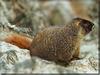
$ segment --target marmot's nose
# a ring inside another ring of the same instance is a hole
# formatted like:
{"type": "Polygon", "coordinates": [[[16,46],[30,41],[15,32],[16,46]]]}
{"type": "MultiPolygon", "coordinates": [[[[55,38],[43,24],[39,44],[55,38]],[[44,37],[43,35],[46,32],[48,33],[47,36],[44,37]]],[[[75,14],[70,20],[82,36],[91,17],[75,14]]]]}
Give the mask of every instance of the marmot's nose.
{"type": "Polygon", "coordinates": [[[94,29],[94,24],[93,23],[89,21],[88,26],[87,26],[90,31],[92,31],[93,27],[94,29]]]}

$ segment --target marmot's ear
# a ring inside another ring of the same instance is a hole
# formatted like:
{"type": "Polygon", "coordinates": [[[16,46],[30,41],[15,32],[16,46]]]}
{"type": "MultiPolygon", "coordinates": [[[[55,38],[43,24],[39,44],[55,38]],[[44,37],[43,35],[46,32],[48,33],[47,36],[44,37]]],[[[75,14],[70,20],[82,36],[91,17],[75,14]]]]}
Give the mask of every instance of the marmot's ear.
{"type": "Polygon", "coordinates": [[[79,25],[85,30],[86,34],[90,32],[91,30],[92,32],[92,26],[93,28],[94,24],[88,20],[82,19],[81,20],[79,24],[79,25]]]}
{"type": "Polygon", "coordinates": [[[73,20],[77,26],[79,26],[81,21],[84,19],[77,17],[76,16],[73,20]]]}

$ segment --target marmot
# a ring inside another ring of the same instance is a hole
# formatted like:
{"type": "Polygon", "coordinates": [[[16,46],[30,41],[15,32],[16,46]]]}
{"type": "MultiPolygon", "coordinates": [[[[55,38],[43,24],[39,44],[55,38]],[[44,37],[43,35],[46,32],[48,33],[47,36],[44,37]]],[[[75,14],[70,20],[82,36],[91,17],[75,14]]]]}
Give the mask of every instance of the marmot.
{"type": "Polygon", "coordinates": [[[22,48],[28,48],[26,49],[30,50],[30,55],[32,56],[36,56],[42,58],[46,60],[57,62],[63,62],[67,64],[68,63],[74,58],[78,58],[80,53],[80,44],[83,37],[91,31],[92,31],[92,28],[94,24],[91,22],[87,20],[80,18],[74,18],[68,25],[62,26],[55,26],[46,28],[39,32],[38,32],[36,36],[34,36],[33,40],[27,37],[21,35],[15,34],[9,34],[8,36],[4,37],[4,39],[5,41],[18,46],[22,48]]]}

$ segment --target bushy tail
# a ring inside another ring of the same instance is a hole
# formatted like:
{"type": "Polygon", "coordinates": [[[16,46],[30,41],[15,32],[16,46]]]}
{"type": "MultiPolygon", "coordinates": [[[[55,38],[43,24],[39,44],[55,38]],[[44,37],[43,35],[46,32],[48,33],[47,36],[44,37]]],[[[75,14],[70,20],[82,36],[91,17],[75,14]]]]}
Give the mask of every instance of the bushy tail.
{"type": "Polygon", "coordinates": [[[10,43],[17,46],[21,48],[28,49],[29,49],[30,45],[31,45],[32,39],[28,37],[17,34],[13,33],[7,33],[2,35],[5,35],[3,36],[0,35],[1,39],[0,37],[0,40],[2,40],[6,42],[10,43]]]}

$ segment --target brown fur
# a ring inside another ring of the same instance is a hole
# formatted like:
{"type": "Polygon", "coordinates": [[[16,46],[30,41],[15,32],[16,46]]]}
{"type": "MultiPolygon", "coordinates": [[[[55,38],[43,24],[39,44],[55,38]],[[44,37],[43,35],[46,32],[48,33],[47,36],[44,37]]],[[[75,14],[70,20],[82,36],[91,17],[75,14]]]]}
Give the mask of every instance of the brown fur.
{"type": "Polygon", "coordinates": [[[76,18],[71,21],[73,22],[71,22],[67,25],[60,27],[54,26],[56,27],[50,27],[46,28],[37,34],[33,39],[33,41],[30,39],[26,37],[24,37],[20,35],[15,34],[11,35],[10,36],[6,38],[6,41],[16,45],[22,48],[26,48],[30,50],[31,57],[32,56],[37,56],[44,59],[57,62],[63,62],[68,63],[72,60],[70,59],[78,58],[80,53],[80,43],[82,38],[92,30],[93,23],[90,22],[90,21],[79,18],[76,18]]]}
{"type": "Polygon", "coordinates": [[[44,59],[53,61],[58,62],[64,62],[69,63],[71,59],[76,58],[80,57],[79,56],[80,50],[80,43],[82,38],[91,31],[93,24],[94,23],[92,23],[87,20],[86,20],[79,18],[75,18],[72,22],[65,26],[59,27],[52,27],[46,28],[42,31],[37,34],[33,40],[31,45],[30,47],[30,51],[31,55],[39,56],[40,57],[44,59]]]}

